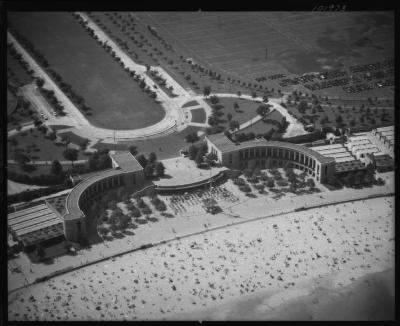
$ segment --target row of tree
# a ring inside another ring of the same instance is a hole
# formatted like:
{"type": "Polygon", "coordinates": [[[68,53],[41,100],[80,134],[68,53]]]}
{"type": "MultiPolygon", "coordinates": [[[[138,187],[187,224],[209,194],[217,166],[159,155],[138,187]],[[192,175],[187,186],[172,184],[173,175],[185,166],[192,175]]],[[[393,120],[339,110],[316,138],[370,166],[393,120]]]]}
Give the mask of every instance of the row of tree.
{"type": "Polygon", "coordinates": [[[30,68],[29,64],[25,61],[20,53],[18,53],[14,46],[11,42],[8,42],[7,44],[7,48],[10,54],[19,64],[22,68],[28,75],[32,77],[34,73],[34,71],[30,68]]]}
{"type": "Polygon", "coordinates": [[[157,97],[156,92],[151,89],[146,83],[143,77],[139,75],[133,70],[125,66],[122,60],[116,53],[111,46],[107,44],[107,41],[101,41],[94,32],[92,28],[88,26],[87,22],[83,20],[81,16],[75,13],[74,16],[83,27],[88,31],[89,35],[95,39],[106,51],[111,54],[115,61],[119,63],[121,67],[123,67],[124,71],[136,81],[141,89],[147,93],[148,93],[151,98],[156,99],[157,97]]]}
{"type": "Polygon", "coordinates": [[[209,153],[207,154],[208,149],[207,144],[204,142],[198,145],[191,145],[188,150],[188,156],[190,160],[194,160],[196,163],[197,167],[203,166],[201,165],[205,163],[208,166],[213,166],[216,160],[217,160],[217,156],[213,153],[209,153]]]}
{"type": "MultiPolygon", "coordinates": [[[[90,108],[84,104],[84,99],[73,90],[71,86],[64,81],[61,75],[51,68],[49,63],[42,53],[33,46],[33,44],[17,31],[13,29],[13,33],[15,37],[33,56],[47,72],[57,84],[64,93],[81,109],[86,112],[90,110],[90,108]]],[[[53,91],[47,91],[47,93],[42,91],[48,100],[53,104],[55,109],[60,115],[64,115],[63,108],[57,99],[55,99],[54,94],[48,93],[53,91]]],[[[44,81],[40,79],[37,82],[38,87],[41,88],[43,87],[44,81]]]]}
{"type": "Polygon", "coordinates": [[[36,81],[39,91],[51,105],[55,112],[61,116],[65,116],[64,108],[63,106],[56,97],[54,92],[53,90],[49,90],[43,87],[44,83],[42,79],[38,78],[36,81]]]}

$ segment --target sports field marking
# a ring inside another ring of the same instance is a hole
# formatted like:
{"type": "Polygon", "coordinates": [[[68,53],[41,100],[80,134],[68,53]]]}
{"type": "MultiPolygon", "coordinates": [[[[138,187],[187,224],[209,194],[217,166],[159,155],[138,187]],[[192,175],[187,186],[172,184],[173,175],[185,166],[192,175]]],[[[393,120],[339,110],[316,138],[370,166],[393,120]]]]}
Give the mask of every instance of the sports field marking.
{"type": "Polygon", "coordinates": [[[312,51],[314,48],[306,44],[306,43],[294,36],[288,35],[288,34],[283,32],[276,26],[267,20],[260,17],[258,17],[260,21],[265,23],[267,25],[274,29],[279,33],[288,39],[292,41],[302,48],[307,51],[312,51]]]}
{"type": "Polygon", "coordinates": [[[169,28],[180,32],[181,33],[189,33],[197,30],[197,26],[202,31],[203,27],[207,29],[207,28],[211,29],[217,27],[225,28],[224,27],[230,28],[229,25],[239,26],[241,24],[249,24],[249,21],[246,19],[235,19],[223,18],[225,22],[221,23],[216,23],[216,19],[210,20],[211,19],[205,20],[204,19],[202,23],[197,23],[192,25],[191,26],[190,21],[175,23],[166,23],[161,21],[160,23],[169,28]],[[185,27],[185,30],[179,29],[179,25],[180,26],[184,24],[187,29],[185,27]]]}
{"type": "MultiPolygon", "coordinates": [[[[158,26],[166,32],[172,39],[176,40],[179,45],[184,49],[196,57],[196,52],[189,48],[183,43],[174,35],[169,32],[165,27],[157,22],[150,14],[146,12],[145,14],[154,22],[156,26],[158,26]]],[[[239,78],[241,77],[234,72],[230,72],[225,70],[218,67],[213,67],[215,66],[206,60],[207,59],[202,58],[202,60],[206,62],[209,66],[224,72],[225,73],[229,75],[234,75],[239,78]]],[[[136,18],[143,23],[143,21],[139,18],[133,14],[131,13],[132,16],[136,18]]]]}
{"type": "Polygon", "coordinates": [[[279,33],[271,29],[270,31],[266,31],[266,27],[261,24],[257,24],[260,26],[253,26],[249,28],[242,28],[239,30],[235,30],[223,31],[219,33],[217,28],[214,28],[202,30],[197,30],[193,32],[195,34],[192,36],[187,36],[184,34],[177,32],[176,34],[184,41],[191,41],[196,42],[200,40],[204,37],[215,39],[220,39],[221,41],[228,42],[236,37],[243,38],[244,35],[249,34],[258,34],[259,31],[262,32],[261,34],[269,38],[272,37],[271,34],[272,33],[276,34],[276,37],[279,37],[279,33]],[[229,37],[232,35],[233,37],[229,37]],[[265,34],[268,33],[268,35],[265,34]]]}
{"type": "Polygon", "coordinates": [[[259,30],[263,30],[265,34],[265,28],[266,27],[261,24],[257,24],[258,26],[254,25],[254,22],[251,26],[248,22],[246,22],[244,27],[235,26],[236,29],[236,27],[239,29],[235,30],[219,30],[218,28],[214,27],[210,27],[202,29],[201,28],[195,29],[197,30],[189,31],[185,30],[184,32],[180,31],[177,31],[176,34],[179,34],[180,38],[184,40],[196,40],[196,37],[194,37],[187,34],[191,34],[198,35],[204,33],[204,34],[209,33],[213,33],[210,36],[217,38],[224,36],[229,33],[234,34],[240,31],[241,35],[243,33],[254,33],[259,30]]]}
{"type": "MultiPolygon", "coordinates": [[[[245,41],[242,37],[236,37],[230,41],[236,45],[228,43],[229,44],[217,43],[219,47],[224,47],[229,46],[229,50],[240,53],[240,52],[251,51],[256,48],[276,48],[283,47],[287,48],[289,46],[286,44],[282,44],[281,37],[276,39],[272,39],[264,38],[262,43],[254,39],[245,41]],[[249,48],[242,48],[247,46],[249,48]]],[[[196,43],[195,48],[200,48],[197,50],[203,52],[207,50],[205,49],[203,50],[204,45],[208,43],[214,47],[218,41],[213,40],[207,39],[202,42],[196,43]]],[[[294,44],[292,47],[295,48],[294,44]]],[[[262,37],[260,34],[260,38],[262,37]]]]}

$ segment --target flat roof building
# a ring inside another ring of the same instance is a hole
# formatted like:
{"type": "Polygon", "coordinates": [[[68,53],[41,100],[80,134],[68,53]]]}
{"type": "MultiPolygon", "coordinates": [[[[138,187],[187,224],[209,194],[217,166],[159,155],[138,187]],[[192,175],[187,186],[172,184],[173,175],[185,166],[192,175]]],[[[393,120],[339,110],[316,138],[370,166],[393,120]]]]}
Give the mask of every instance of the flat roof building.
{"type": "Polygon", "coordinates": [[[34,245],[41,242],[63,235],[63,221],[61,216],[46,203],[42,203],[35,206],[8,214],[7,221],[9,230],[26,246],[34,245]]]}
{"type": "Polygon", "coordinates": [[[130,152],[126,151],[111,151],[109,154],[110,157],[112,162],[112,168],[115,169],[120,169],[127,172],[134,172],[143,170],[143,168],[133,155],[130,152]]]}
{"type": "Polygon", "coordinates": [[[371,132],[371,140],[381,148],[383,152],[384,152],[389,155],[394,159],[394,143],[395,139],[394,134],[394,126],[387,126],[389,127],[384,127],[373,129],[371,132]]]}
{"type": "Polygon", "coordinates": [[[349,150],[342,144],[334,144],[330,145],[320,146],[314,147],[310,147],[314,150],[325,156],[332,157],[334,158],[337,163],[354,161],[356,159],[355,158],[349,150]]]}
{"type": "Polygon", "coordinates": [[[316,178],[317,180],[322,182],[328,177],[334,173],[334,166],[335,162],[333,158],[325,156],[307,147],[297,144],[280,141],[268,141],[263,138],[239,143],[231,141],[224,133],[209,135],[205,137],[208,147],[208,152],[216,155],[219,163],[233,169],[244,169],[247,165],[249,160],[254,159],[257,167],[264,168],[270,165],[281,167],[288,165],[305,171],[316,178]]]}
{"type": "Polygon", "coordinates": [[[63,216],[64,228],[64,232],[67,239],[73,241],[77,241],[81,235],[86,236],[86,217],[85,213],[100,197],[105,192],[120,187],[132,188],[133,189],[143,184],[144,178],[143,168],[133,155],[129,152],[113,151],[109,153],[113,168],[108,170],[98,172],[81,181],[69,194],[66,201],[66,209],[67,213],[63,216]]]}

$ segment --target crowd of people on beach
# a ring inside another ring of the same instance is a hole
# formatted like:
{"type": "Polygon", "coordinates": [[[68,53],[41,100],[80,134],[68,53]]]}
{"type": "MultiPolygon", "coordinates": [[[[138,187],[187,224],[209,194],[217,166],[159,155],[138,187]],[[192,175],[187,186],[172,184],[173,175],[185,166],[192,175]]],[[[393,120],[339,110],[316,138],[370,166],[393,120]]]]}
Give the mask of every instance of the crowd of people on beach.
{"type": "Polygon", "coordinates": [[[169,319],[177,314],[206,308],[261,291],[281,291],[294,288],[304,281],[342,270],[350,271],[345,276],[351,279],[360,272],[365,273],[377,267],[390,266],[394,260],[394,218],[392,197],[368,200],[330,206],[317,210],[304,211],[261,220],[204,233],[126,255],[78,270],[13,293],[9,297],[9,320],[108,320],[169,319]]]}

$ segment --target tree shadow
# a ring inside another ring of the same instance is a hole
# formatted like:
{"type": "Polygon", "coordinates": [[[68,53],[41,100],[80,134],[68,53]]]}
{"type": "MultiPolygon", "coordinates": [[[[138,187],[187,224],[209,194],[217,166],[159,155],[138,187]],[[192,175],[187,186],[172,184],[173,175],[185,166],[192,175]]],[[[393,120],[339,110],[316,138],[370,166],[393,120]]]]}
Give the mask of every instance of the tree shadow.
{"type": "Polygon", "coordinates": [[[159,220],[155,217],[148,217],[147,220],[151,222],[156,222],[159,220]]]}
{"type": "Polygon", "coordinates": [[[121,232],[119,232],[115,234],[114,237],[118,239],[121,239],[125,237],[125,234],[121,232]]]}
{"type": "Polygon", "coordinates": [[[176,216],[170,213],[162,213],[161,215],[166,217],[169,218],[173,218],[176,216]]]}
{"type": "Polygon", "coordinates": [[[135,233],[131,231],[127,230],[125,230],[122,232],[126,235],[131,235],[129,236],[135,235],[135,233]]]}
{"type": "Polygon", "coordinates": [[[136,224],[132,223],[129,225],[130,230],[131,229],[137,229],[138,227],[136,224]]]}
{"type": "Polygon", "coordinates": [[[52,257],[47,257],[42,259],[41,258],[40,263],[43,263],[45,265],[50,265],[54,263],[54,258],[52,257]]]}
{"type": "Polygon", "coordinates": [[[168,174],[165,174],[159,178],[164,179],[169,179],[174,178],[172,176],[168,174]]]}
{"type": "Polygon", "coordinates": [[[145,219],[136,219],[136,223],[141,224],[146,224],[149,222],[145,219]]]}

